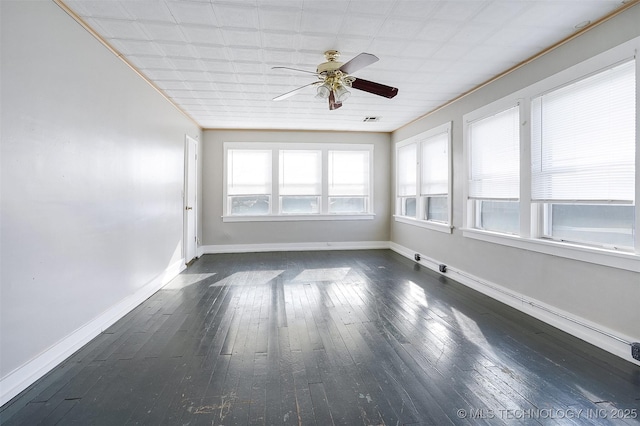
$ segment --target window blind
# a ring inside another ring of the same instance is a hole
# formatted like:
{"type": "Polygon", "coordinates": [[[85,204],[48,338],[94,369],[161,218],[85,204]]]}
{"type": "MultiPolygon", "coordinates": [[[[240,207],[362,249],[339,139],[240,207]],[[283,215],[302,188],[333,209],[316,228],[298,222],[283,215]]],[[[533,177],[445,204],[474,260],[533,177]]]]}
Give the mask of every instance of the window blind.
{"type": "Polygon", "coordinates": [[[579,81],[534,98],[532,104],[532,200],[545,202],[602,201],[633,202],[635,187],[635,122],[636,116],[635,93],[635,61],[629,61],[579,81]]]}
{"type": "Polygon", "coordinates": [[[328,196],[368,196],[370,175],[369,164],[369,151],[328,151],[328,196]]]}
{"type": "Polygon", "coordinates": [[[248,195],[271,194],[272,171],[271,154],[271,150],[254,150],[228,149],[227,195],[248,195]]]}
{"type": "Polygon", "coordinates": [[[402,197],[415,196],[417,191],[416,189],[417,181],[417,143],[412,143],[398,148],[397,153],[397,186],[397,195],[402,197]]]}
{"type": "Polygon", "coordinates": [[[470,176],[468,189],[470,198],[477,199],[490,199],[517,200],[519,196],[519,181],[520,175],[519,156],[519,106],[517,105],[506,110],[491,116],[471,122],[469,128],[470,176]]]}
{"type": "Polygon", "coordinates": [[[449,157],[448,159],[448,133],[444,132],[433,136],[421,142],[421,195],[431,196],[436,195],[446,195],[448,191],[449,157]]]}
{"type": "Polygon", "coordinates": [[[322,173],[321,166],[322,158],[321,151],[305,150],[281,150],[279,160],[279,191],[280,195],[320,195],[322,191],[322,173]]]}

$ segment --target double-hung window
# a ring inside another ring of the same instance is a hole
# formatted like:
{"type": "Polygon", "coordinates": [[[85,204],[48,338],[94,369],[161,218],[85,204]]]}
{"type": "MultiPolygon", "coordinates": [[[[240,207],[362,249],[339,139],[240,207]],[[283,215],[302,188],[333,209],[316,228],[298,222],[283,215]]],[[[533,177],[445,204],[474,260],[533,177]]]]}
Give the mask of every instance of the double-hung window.
{"type": "Polygon", "coordinates": [[[412,218],[416,218],[417,208],[417,143],[413,142],[397,148],[397,215],[412,218]]]}
{"type": "Polygon", "coordinates": [[[484,230],[515,234],[519,233],[520,224],[519,207],[519,174],[520,168],[519,105],[515,105],[490,115],[471,121],[467,129],[469,161],[468,202],[472,227],[484,230]]]}
{"type": "Polygon", "coordinates": [[[227,183],[226,198],[229,214],[238,216],[259,215],[268,215],[271,211],[272,177],[272,151],[268,150],[228,149],[227,154],[227,183]]]}
{"type": "Polygon", "coordinates": [[[638,271],[640,263],[640,237],[637,232],[640,225],[640,213],[636,207],[640,178],[638,144],[638,96],[637,79],[640,68],[635,53],[640,50],[640,37],[529,86],[464,116],[464,150],[468,163],[464,236],[565,257],[638,271]]]}
{"type": "Polygon", "coordinates": [[[397,221],[425,227],[450,233],[451,215],[450,186],[451,159],[450,155],[451,135],[451,121],[402,142],[396,144],[396,208],[395,217],[397,221]]]}
{"type": "Polygon", "coordinates": [[[279,180],[280,212],[284,214],[311,214],[320,212],[320,208],[322,188],[322,171],[321,167],[322,153],[318,150],[291,150],[285,149],[279,151],[279,180]]]}
{"type": "Polygon", "coordinates": [[[598,244],[607,247],[634,248],[635,149],[636,145],[635,61],[631,60],[604,70],[588,77],[532,98],[532,202],[540,204],[541,237],[587,244],[598,244]]]}
{"type": "Polygon", "coordinates": [[[351,150],[328,150],[328,212],[332,214],[347,213],[365,213],[369,211],[370,201],[370,178],[371,174],[370,165],[370,151],[366,150],[355,151],[351,150]]]}
{"type": "Polygon", "coordinates": [[[312,220],[345,219],[373,219],[373,144],[257,143],[228,142],[224,144],[225,166],[224,199],[224,221],[312,220]]]}
{"type": "Polygon", "coordinates": [[[419,170],[420,174],[420,189],[421,201],[420,218],[425,220],[449,224],[449,204],[448,200],[449,186],[449,129],[448,127],[421,141],[419,147],[421,154],[420,166],[419,170]]]}

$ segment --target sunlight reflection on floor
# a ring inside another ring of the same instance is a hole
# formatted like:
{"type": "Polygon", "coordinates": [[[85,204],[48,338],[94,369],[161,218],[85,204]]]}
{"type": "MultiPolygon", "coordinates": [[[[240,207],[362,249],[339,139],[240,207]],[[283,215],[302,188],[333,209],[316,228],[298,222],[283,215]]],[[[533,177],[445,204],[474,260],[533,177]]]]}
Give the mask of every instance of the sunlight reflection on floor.
{"type": "Polygon", "coordinates": [[[332,268],[310,269],[306,269],[296,276],[291,282],[307,282],[330,281],[340,281],[344,279],[349,272],[350,272],[351,268],[347,267],[345,268],[332,268]]]}
{"type": "Polygon", "coordinates": [[[277,277],[285,271],[283,270],[252,270],[250,271],[245,271],[237,272],[218,281],[210,285],[210,287],[217,287],[227,285],[262,285],[266,284],[277,277]]]}

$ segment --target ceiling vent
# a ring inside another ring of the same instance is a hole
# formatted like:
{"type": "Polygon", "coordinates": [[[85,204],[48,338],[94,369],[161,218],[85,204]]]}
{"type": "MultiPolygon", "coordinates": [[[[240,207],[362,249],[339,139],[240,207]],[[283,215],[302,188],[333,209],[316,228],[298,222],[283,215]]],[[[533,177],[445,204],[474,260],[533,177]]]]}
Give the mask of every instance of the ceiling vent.
{"type": "Polygon", "coordinates": [[[365,117],[363,120],[363,122],[379,122],[381,117],[368,116],[370,117],[365,117]]]}

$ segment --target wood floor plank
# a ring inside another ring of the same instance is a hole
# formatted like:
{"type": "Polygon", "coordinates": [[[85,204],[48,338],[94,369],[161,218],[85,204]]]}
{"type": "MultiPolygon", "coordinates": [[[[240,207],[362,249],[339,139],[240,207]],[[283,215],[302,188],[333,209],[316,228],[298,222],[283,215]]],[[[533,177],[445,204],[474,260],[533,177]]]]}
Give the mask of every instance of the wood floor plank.
{"type": "Polygon", "coordinates": [[[388,250],[297,252],[205,255],[196,261],[182,274],[0,409],[1,424],[124,425],[341,425],[552,424],[598,425],[603,424],[640,425],[640,368],[577,339],[388,250]],[[568,418],[541,419],[541,410],[572,415],[568,418]],[[602,418],[602,413],[625,412],[630,415],[623,419],[602,418]]]}
{"type": "Polygon", "coordinates": [[[318,425],[335,425],[331,413],[323,383],[311,383],[309,386],[309,391],[313,405],[315,423],[318,425]]]}

